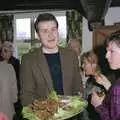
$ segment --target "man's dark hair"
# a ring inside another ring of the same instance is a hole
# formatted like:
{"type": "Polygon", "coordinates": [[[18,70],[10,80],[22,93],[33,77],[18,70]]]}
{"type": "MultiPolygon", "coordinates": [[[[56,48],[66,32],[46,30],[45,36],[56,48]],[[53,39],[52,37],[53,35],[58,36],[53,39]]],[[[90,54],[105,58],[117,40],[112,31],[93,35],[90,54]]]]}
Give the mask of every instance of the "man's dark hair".
{"type": "Polygon", "coordinates": [[[120,46],[120,30],[118,31],[116,31],[110,34],[105,41],[105,42],[106,48],[110,42],[115,42],[118,46],[119,48],[120,46]]]}
{"type": "Polygon", "coordinates": [[[57,29],[58,27],[58,22],[56,18],[53,14],[47,13],[42,13],[44,14],[39,14],[34,24],[35,29],[38,34],[39,30],[38,26],[39,22],[48,21],[55,21],[56,23],[57,29]]]}

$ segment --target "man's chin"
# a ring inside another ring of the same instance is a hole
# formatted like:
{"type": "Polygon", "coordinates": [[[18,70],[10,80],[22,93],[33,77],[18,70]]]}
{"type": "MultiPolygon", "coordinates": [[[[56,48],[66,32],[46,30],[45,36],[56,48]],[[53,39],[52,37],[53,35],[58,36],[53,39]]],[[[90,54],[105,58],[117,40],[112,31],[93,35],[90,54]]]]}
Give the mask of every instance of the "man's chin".
{"type": "Polygon", "coordinates": [[[48,46],[48,49],[55,49],[57,47],[55,46],[48,46]]]}

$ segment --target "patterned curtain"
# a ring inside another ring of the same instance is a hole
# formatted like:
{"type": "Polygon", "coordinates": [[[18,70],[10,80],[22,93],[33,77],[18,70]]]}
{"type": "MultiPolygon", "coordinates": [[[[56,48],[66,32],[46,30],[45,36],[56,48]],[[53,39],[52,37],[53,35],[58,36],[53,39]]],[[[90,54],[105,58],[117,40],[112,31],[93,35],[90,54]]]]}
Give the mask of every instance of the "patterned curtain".
{"type": "Polygon", "coordinates": [[[0,15],[0,42],[4,43],[2,42],[6,41],[10,41],[13,42],[13,15],[0,15]]]}
{"type": "Polygon", "coordinates": [[[81,40],[80,42],[82,45],[82,15],[77,11],[75,10],[68,10],[70,11],[66,11],[66,15],[67,27],[67,42],[68,42],[70,38],[76,38],[80,40],[81,40]]]}

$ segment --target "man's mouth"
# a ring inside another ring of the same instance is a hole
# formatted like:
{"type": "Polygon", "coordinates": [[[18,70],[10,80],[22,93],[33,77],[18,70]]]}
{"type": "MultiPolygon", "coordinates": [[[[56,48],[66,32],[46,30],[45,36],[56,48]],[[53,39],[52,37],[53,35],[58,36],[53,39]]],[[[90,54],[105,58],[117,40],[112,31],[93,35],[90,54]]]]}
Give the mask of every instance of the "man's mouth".
{"type": "Polygon", "coordinates": [[[48,40],[48,42],[54,42],[55,40],[53,38],[52,40],[48,40]]]}

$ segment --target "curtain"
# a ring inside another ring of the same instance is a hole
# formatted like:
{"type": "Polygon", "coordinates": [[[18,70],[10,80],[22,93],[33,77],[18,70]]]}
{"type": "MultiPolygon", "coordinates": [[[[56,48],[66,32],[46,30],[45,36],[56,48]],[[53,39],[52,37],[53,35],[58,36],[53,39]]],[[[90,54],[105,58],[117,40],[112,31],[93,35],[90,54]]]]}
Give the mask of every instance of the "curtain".
{"type": "Polygon", "coordinates": [[[0,15],[0,42],[4,43],[2,42],[6,41],[10,41],[13,42],[13,15],[0,15]]]}
{"type": "Polygon", "coordinates": [[[77,39],[81,40],[80,42],[82,45],[82,15],[77,11],[75,10],[68,10],[70,11],[66,11],[66,15],[67,29],[67,41],[68,43],[69,39],[73,38],[77,38],[77,39]]]}

